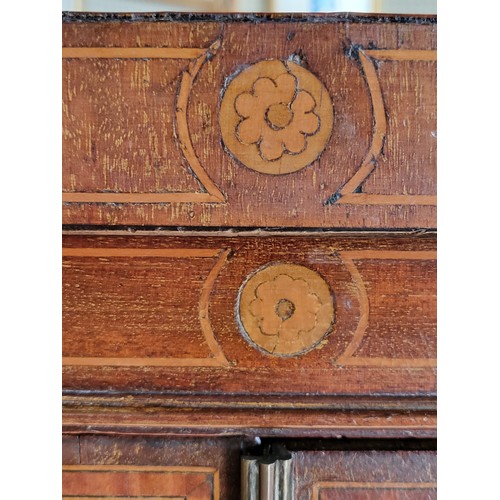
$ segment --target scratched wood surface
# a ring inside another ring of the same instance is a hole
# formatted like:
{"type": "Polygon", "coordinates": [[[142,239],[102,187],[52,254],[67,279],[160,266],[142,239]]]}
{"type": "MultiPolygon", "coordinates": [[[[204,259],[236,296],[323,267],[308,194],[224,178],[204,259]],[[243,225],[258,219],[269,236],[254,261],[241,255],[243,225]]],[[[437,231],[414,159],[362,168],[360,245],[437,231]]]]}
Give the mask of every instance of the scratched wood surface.
{"type": "Polygon", "coordinates": [[[296,402],[311,400],[307,395],[340,396],[384,395],[432,397],[435,390],[436,342],[436,241],[434,236],[287,236],[158,236],[152,233],[124,237],[74,234],[64,236],[63,261],[63,380],[65,389],[178,392],[205,395],[229,394],[255,397],[284,394],[297,396],[296,402]]]}
{"type": "Polygon", "coordinates": [[[74,225],[112,225],[249,227],[432,228],[436,226],[436,24],[434,17],[356,16],[232,16],[104,15],[66,15],[63,30],[63,223],[74,225]]]}
{"type": "Polygon", "coordinates": [[[223,439],[165,438],[137,436],[103,436],[85,435],[75,436],[65,435],[63,442],[63,497],[72,498],[76,495],[86,498],[113,498],[127,496],[154,498],[178,498],[196,500],[237,499],[239,494],[239,460],[240,448],[243,441],[239,438],[229,438],[223,439]],[[71,437],[79,440],[79,453],[71,460],[69,456],[72,451],[68,441],[71,437]]]}
{"type": "MultiPolygon", "coordinates": [[[[135,395],[108,392],[104,394],[97,392],[65,391],[63,398],[63,431],[70,437],[77,439],[80,434],[110,434],[115,435],[201,437],[253,436],[283,439],[287,438],[334,439],[341,437],[360,439],[400,439],[404,438],[435,439],[437,423],[434,402],[413,397],[406,398],[389,398],[385,397],[369,398],[329,398],[313,395],[307,398],[261,395],[257,398],[220,394],[204,397],[198,394],[178,395],[135,395]]],[[[65,444],[69,463],[75,463],[79,444],[68,440],[65,444]]]]}
{"type": "MultiPolygon", "coordinates": [[[[199,498],[205,500],[212,498],[239,499],[239,459],[242,447],[252,446],[252,440],[239,437],[212,438],[108,435],[65,435],[63,447],[63,496],[75,495],[110,498],[126,493],[154,498],[177,495],[183,498],[199,498]],[[71,438],[79,441],[79,451],[71,460],[70,455],[73,449],[70,443],[71,438]],[[200,493],[206,496],[194,496],[200,493]]],[[[368,443],[364,450],[360,442],[347,441],[344,450],[339,449],[339,440],[332,442],[327,441],[291,443],[294,464],[295,496],[298,500],[340,499],[373,499],[416,500],[436,498],[436,452],[429,449],[419,449],[415,442],[411,450],[392,449],[387,445],[368,443]],[[309,448],[317,445],[317,451],[309,448]]]]}
{"type": "Polygon", "coordinates": [[[294,453],[296,496],[297,500],[373,500],[429,500],[437,498],[436,493],[437,484],[436,455],[435,451],[306,451],[294,453]]]}
{"type": "Polygon", "coordinates": [[[261,395],[257,397],[221,393],[205,396],[195,393],[186,394],[149,392],[134,395],[129,392],[64,390],[62,421],[65,435],[63,453],[66,464],[79,464],[81,435],[177,436],[181,439],[188,437],[227,437],[231,436],[287,439],[305,438],[319,441],[338,438],[361,439],[421,439],[435,439],[437,434],[437,421],[434,398],[372,396],[356,397],[339,397],[311,394],[307,397],[275,395],[261,395]]]}

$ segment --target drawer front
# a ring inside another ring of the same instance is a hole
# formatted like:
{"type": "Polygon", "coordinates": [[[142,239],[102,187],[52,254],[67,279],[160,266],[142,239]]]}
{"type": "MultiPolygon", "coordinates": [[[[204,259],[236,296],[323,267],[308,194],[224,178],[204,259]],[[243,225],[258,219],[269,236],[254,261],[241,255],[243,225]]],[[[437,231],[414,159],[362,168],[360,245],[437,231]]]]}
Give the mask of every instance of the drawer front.
{"type": "Polygon", "coordinates": [[[434,395],[436,356],[436,242],[433,236],[382,237],[372,238],[342,236],[242,236],[238,237],[154,236],[95,236],[67,235],[64,239],[63,363],[65,389],[78,390],[164,391],[210,395],[229,394],[255,397],[293,394],[295,402],[321,396],[356,396],[377,395],[425,397],[434,395]]]}
{"type": "Polygon", "coordinates": [[[436,26],[434,17],[411,18],[346,16],[296,17],[221,16],[188,22],[181,16],[81,16],[67,16],[63,28],[63,218],[65,224],[274,227],[431,228],[436,226],[436,26]]]}

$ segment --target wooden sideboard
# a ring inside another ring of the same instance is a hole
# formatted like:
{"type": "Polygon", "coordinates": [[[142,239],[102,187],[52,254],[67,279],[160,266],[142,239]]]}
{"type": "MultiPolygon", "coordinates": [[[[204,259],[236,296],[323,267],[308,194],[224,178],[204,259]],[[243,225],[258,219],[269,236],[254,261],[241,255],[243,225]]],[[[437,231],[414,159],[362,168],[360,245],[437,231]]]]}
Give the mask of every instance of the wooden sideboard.
{"type": "Polygon", "coordinates": [[[427,499],[436,497],[436,18],[431,16],[312,15],[100,14],[63,14],[63,497],[87,498],[292,499],[427,499]],[[255,458],[257,485],[247,486],[242,459],[255,458]],[[259,490],[267,480],[277,491],[259,490]]]}

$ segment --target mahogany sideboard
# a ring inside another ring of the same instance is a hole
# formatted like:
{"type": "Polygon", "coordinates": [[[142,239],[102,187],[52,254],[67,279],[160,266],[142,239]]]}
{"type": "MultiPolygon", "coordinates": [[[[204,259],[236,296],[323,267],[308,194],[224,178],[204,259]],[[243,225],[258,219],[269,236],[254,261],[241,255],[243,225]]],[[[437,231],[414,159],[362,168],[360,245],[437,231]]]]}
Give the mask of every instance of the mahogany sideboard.
{"type": "Polygon", "coordinates": [[[63,497],[85,499],[149,498],[224,499],[430,499],[436,497],[436,22],[435,16],[188,14],[111,14],[63,13],[63,497]]]}

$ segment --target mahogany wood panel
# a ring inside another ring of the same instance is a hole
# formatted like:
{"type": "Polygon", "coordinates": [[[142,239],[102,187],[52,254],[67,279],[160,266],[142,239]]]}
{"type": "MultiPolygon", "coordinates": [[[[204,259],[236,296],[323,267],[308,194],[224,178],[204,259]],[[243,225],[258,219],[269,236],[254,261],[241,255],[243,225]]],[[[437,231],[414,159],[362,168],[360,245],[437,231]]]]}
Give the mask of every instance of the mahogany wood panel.
{"type": "Polygon", "coordinates": [[[331,499],[354,500],[428,500],[436,498],[436,453],[432,451],[306,451],[294,453],[295,484],[297,500],[327,500],[331,499]]]}
{"type": "Polygon", "coordinates": [[[63,460],[63,496],[78,495],[82,498],[92,497],[113,498],[127,495],[151,498],[167,498],[176,497],[201,500],[238,498],[239,490],[239,461],[240,449],[244,442],[240,439],[194,439],[190,438],[176,439],[168,438],[109,436],[80,436],[81,444],[81,464],[72,466],[63,460]]]}
{"type": "Polygon", "coordinates": [[[95,15],[66,15],[63,32],[63,222],[74,225],[213,226],[217,227],[432,228],[436,225],[436,21],[434,17],[349,16],[341,15],[303,16],[245,16],[95,15]]]}
{"type": "Polygon", "coordinates": [[[296,404],[310,401],[316,397],[433,397],[435,390],[436,336],[436,241],[434,235],[378,236],[321,235],[313,236],[181,236],[151,234],[114,236],[69,234],[64,237],[63,263],[63,383],[66,390],[156,391],[160,393],[196,394],[214,399],[218,395],[253,398],[270,397],[290,395],[296,404]]]}
{"type": "Polygon", "coordinates": [[[135,466],[69,466],[63,466],[63,499],[89,500],[93,499],[104,500],[117,500],[121,498],[155,499],[162,500],[168,499],[177,500],[218,500],[220,497],[217,471],[212,469],[193,467],[135,466]]]}

